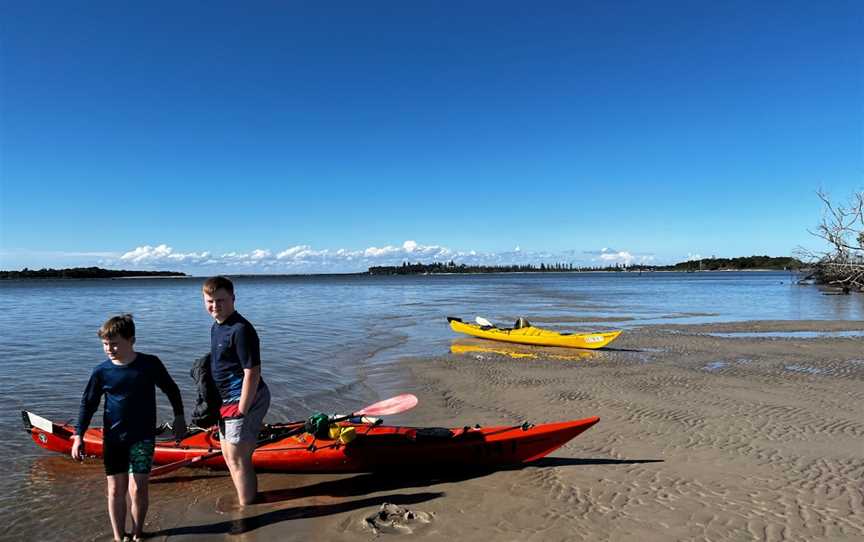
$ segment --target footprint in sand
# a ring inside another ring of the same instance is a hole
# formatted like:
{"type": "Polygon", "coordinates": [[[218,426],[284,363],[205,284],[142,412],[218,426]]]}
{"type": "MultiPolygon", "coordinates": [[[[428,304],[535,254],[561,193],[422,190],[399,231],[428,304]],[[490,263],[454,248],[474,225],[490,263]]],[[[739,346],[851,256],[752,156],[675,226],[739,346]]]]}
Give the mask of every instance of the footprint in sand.
{"type": "Polygon", "coordinates": [[[214,509],[217,514],[224,515],[231,515],[243,511],[243,507],[239,505],[235,497],[226,495],[224,495],[217,498],[214,509]]]}
{"type": "Polygon", "coordinates": [[[383,503],[378,511],[371,515],[364,518],[363,523],[364,528],[372,530],[376,534],[382,533],[395,534],[411,534],[417,529],[431,523],[433,518],[433,514],[420,511],[412,510],[389,503],[383,503]]]}

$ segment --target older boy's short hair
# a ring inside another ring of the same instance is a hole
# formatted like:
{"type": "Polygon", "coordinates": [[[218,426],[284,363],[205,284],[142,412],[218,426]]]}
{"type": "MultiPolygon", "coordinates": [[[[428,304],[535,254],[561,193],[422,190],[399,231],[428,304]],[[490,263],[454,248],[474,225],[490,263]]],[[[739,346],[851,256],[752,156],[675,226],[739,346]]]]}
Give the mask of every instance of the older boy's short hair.
{"type": "Polygon", "coordinates": [[[135,326],[132,314],[123,314],[111,318],[104,322],[96,334],[102,339],[108,339],[119,336],[129,340],[135,337],[135,326]]]}
{"type": "Polygon", "coordinates": [[[222,289],[226,290],[229,294],[234,295],[234,287],[232,281],[226,277],[222,276],[215,276],[207,279],[202,286],[203,293],[209,295],[213,295],[217,290],[222,289]]]}

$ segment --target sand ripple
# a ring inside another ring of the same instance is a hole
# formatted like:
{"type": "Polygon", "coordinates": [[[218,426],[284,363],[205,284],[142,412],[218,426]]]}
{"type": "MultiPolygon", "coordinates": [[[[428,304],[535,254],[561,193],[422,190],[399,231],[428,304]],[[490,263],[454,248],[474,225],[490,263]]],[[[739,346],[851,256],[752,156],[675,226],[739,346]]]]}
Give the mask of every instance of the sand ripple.
{"type": "MultiPolygon", "coordinates": [[[[469,504],[496,540],[796,540],[864,540],[864,439],[864,367],[860,355],[864,342],[860,339],[776,340],[713,337],[700,333],[667,333],[657,328],[626,333],[612,349],[595,358],[565,362],[545,358],[518,360],[493,354],[453,356],[414,363],[411,370],[455,424],[533,422],[601,415],[601,423],[557,452],[557,460],[448,487],[448,498],[431,504],[438,520],[437,535],[470,540],[487,540],[475,530],[448,529],[449,506],[469,504]]],[[[455,517],[454,524],[464,527],[464,517],[455,517]]]]}

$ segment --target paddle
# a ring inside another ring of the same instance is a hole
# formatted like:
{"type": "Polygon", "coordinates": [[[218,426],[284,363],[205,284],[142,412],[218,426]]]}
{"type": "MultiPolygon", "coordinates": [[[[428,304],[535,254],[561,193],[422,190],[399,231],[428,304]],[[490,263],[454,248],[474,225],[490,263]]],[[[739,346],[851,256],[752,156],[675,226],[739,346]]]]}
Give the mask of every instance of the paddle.
{"type": "Polygon", "coordinates": [[[476,317],[475,318],[475,322],[481,326],[495,327],[490,321],[482,317],[478,316],[476,317]]]}
{"type": "MultiPolygon", "coordinates": [[[[347,415],[336,418],[330,421],[343,421],[358,416],[377,416],[392,415],[404,412],[414,407],[418,402],[417,397],[412,394],[402,394],[373,404],[347,415]]],[[[161,476],[182,468],[193,465],[206,460],[221,456],[223,452],[221,449],[203,455],[181,460],[151,469],[150,476],[155,477],[161,476]]],[[[294,422],[299,426],[285,433],[278,433],[256,442],[256,449],[264,444],[302,432],[304,428],[304,421],[294,422]]]]}

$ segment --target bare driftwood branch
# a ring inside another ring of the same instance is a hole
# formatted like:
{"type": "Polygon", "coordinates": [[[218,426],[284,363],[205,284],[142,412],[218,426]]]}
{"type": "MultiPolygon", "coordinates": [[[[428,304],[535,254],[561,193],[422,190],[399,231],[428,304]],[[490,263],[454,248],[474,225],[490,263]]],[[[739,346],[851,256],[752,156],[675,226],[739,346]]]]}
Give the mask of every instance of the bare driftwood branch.
{"type": "Polygon", "coordinates": [[[811,262],[814,267],[813,276],[821,283],[841,286],[844,291],[854,289],[864,292],[864,192],[855,193],[846,205],[835,205],[826,193],[820,190],[817,194],[824,206],[822,218],[815,231],[810,231],[811,234],[828,242],[830,246],[829,250],[819,253],[804,249],[797,251],[803,259],[811,262]]]}

